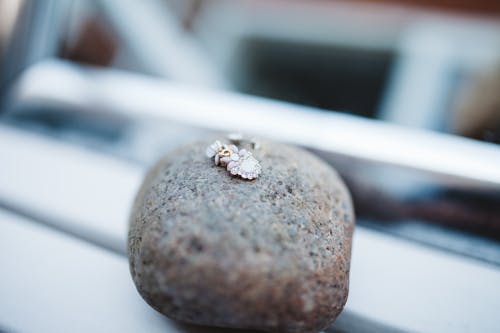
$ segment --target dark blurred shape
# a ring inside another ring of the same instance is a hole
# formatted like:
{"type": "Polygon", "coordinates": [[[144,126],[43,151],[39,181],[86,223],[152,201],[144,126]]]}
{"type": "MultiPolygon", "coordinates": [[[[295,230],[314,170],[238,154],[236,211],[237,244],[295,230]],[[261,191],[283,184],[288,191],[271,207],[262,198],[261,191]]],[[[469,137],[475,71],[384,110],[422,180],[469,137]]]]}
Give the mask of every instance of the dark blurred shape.
{"type": "MultiPolygon", "coordinates": [[[[416,220],[464,231],[494,240],[500,240],[500,197],[494,192],[454,189],[447,188],[443,186],[432,190],[425,190],[406,197],[401,197],[384,189],[379,186],[375,186],[366,181],[357,173],[348,173],[351,172],[344,167],[342,175],[351,191],[358,216],[366,219],[375,220],[387,225],[402,223],[416,220]]],[[[386,178],[387,183],[400,181],[386,178]]]]}
{"type": "Polygon", "coordinates": [[[380,102],[387,78],[387,74],[393,59],[393,55],[390,51],[369,50],[358,48],[297,43],[275,40],[251,39],[244,43],[241,51],[244,61],[242,68],[244,81],[239,82],[240,88],[243,92],[331,110],[346,112],[373,118],[380,102]]]}
{"type": "Polygon", "coordinates": [[[188,31],[192,30],[196,19],[203,5],[203,1],[201,0],[194,0],[190,1],[187,1],[187,9],[181,19],[181,24],[184,29],[188,31]]]}
{"type": "Polygon", "coordinates": [[[409,201],[403,203],[405,214],[407,218],[417,219],[436,223],[470,232],[477,233],[495,240],[500,240],[500,198],[482,193],[474,193],[473,191],[443,190],[434,195],[409,201]]]}
{"type": "Polygon", "coordinates": [[[96,17],[92,17],[86,19],[81,26],[74,41],[64,41],[61,53],[62,57],[76,62],[99,66],[109,66],[115,57],[118,47],[118,43],[117,39],[111,31],[96,17]]]}
{"type": "Polygon", "coordinates": [[[460,96],[461,101],[458,104],[456,114],[454,121],[454,132],[457,134],[489,142],[500,143],[500,65],[497,68],[487,73],[482,74],[468,86],[464,93],[460,96]]]}
{"type": "Polygon", "coordinates": [[[359,2],[385,3],[411,6],[434,9],[450,11],[455,11],[487,15],[496,15],[500,14],[500,1],[496,0],[361,0],[359,2]]]}
{"type": "Polygon", "coordinates": [[[351,178],[348,185],[353,188],[353,199],[359,216],[371,219],[376,219],[381,223],[390,224],[410,220],[426,221],[426,222],[472,233],[496,240],[500,240],[500,199],[481,193],[476,194],[468,192],[452,190],[448,191],[444,190],[430,196],[424,196],[402,201],[377,188],[362,188],[361,184],[353,182],[351,178]]]}

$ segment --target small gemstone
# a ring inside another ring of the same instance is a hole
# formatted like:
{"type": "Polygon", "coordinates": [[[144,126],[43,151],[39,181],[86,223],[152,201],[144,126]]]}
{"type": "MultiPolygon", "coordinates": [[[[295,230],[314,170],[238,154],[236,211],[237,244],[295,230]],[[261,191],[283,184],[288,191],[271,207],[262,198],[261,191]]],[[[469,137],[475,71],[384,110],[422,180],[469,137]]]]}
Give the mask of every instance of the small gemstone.
{"type": "Polygon", "coordinates": [[[254,170],[256,166],[255,160],[253,159],[246,159],[242,162],[241,167],[244,172],[250,172],[254,170]]]}

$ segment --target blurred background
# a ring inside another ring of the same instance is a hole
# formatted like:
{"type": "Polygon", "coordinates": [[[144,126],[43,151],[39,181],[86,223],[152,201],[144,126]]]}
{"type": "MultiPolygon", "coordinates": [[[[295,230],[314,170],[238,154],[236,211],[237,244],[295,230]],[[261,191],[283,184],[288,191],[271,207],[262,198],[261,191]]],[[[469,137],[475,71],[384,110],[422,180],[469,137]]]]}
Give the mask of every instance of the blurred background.
{"type": "MultiPolygon", "coordinates": [[[[59,225],[36,199],[23,201],[29,191],[39,191],[23,181],[44,175],[36,167],[41,148],[31,139],[25,144],[24,135],[99,153],[144,171],[164,153],[188,141],[213,132],[242,131],[304,146],[328,161],[341,172],[354,196],[358,225],[497,266],[500,260],[500,2],[495,0],[359,0],[353,1],[307,0],[87,0],[0,0],[0,120],[4,152],[0,158],[27,156],[11,169],[4,169],[0,193],[1,206],[59,225]]],[[[69,188],[63,193],[76,201],[86,193],[69,188]]],[[[66,163],[64,156],[55,153],[53,163],[66,163]]]]}

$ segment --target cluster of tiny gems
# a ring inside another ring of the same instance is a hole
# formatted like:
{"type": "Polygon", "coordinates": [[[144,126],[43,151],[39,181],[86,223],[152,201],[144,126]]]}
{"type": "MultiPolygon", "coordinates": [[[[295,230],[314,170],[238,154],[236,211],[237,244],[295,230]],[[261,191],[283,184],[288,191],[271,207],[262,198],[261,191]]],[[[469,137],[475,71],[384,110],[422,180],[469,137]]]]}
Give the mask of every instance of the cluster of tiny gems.
{"type": "Polygon", "coordinates": [[[214,160],[215,165],[225,167],[230,174],[242,177],[240,178],[251,180],[256,178],[261,174],[262,170],[260,163],[253,157],[252,153],[245,149],[240,149],[233,144],[223,144],[217,140],[206,149],[206,153],[207,157],[215,159],[214,160]]]}

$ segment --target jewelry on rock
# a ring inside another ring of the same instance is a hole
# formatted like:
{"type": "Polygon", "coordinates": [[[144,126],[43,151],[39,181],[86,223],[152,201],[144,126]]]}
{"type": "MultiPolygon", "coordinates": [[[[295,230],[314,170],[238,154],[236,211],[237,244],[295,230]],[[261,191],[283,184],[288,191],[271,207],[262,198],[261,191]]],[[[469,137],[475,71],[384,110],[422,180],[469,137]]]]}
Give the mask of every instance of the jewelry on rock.
{"type": "Polygon", "coordinates": [[[210,158],[214,158],[214,165],[226,167],[227,171],[233,175],[237,175],[244,179],[252,180],[256,178],[261,174],[262,170],[261,166],[258,160],[253,157],[252,153],[245,149],[239,149],[235,144],[223,144],[218,140],[206,148],[206,155],[210,158]]]}

